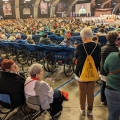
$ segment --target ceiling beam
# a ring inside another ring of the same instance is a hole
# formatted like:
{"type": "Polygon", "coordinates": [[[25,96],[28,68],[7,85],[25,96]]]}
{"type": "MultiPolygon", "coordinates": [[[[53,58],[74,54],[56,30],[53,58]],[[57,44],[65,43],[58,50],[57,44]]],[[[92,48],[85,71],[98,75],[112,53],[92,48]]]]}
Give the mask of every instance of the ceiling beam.
{"type": "Polygon", "coordinates": [[[19,0],[15,0],[15,11],[16,19],[20,19],[20,13],[19,4],[19,0]]]}
{"type": "Polygon", "coordinates": [[[67,12],[67,16],[70,16],[70,12],[71,12],[73,5],[79,0],[74,0],[72,1],[71,2],[71,3],[68,8],[67,12]]]}
{"type": "Polygon", "coordinates": [[[110,2],[111,2],[111,0],[107,0],[103,3],[102,3],[100,8],[103,9],[106,4],[110,2]]]}
{"type": "Polygon", "coordinates": [[[38,6],[40,2],[40,0],[36,0],[35,3],[33,11],[34,9],[34,18],[38,18],[38,6]]]}

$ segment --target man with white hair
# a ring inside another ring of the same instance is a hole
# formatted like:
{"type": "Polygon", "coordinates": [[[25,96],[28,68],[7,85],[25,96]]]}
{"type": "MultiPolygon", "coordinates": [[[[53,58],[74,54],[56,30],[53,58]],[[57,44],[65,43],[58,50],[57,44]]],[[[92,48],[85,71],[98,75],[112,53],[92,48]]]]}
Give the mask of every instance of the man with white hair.
{"type": "Polygon", "coordinates": [[[82,72],[83,68],[83,66],[85,62],[87,55],[91,55],[93,59],[97,70],[98,70],[100,63],[100,58],[101,48],[99,44],[92,41],[92,30],[89,28],[84,28],[81,32],[80,34],[82,38],[83,43],[79,44],[76,50],[75,55],[76,60],[77,58],[78,63],[76,67],[76,71],[75,72],[76,76],[75,77],[78,81],[80,93],[80,110],[82,115],[85,115],[85,110],[86,96],[87,98],[87,105],[88,103],[87,111],[87,115],[92,115],[93,104],[94,98],[94,84],[96,83],[91,80],[91,82],[83,82],[80,80],[80,76],[82,72]]]}

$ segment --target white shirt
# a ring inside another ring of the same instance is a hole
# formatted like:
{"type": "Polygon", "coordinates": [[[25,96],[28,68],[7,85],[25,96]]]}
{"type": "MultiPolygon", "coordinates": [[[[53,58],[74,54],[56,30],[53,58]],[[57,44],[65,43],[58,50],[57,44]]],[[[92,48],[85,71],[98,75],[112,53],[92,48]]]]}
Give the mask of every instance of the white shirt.
{"type": "Polygon", "coordinates": [[[28,82],[32,80],[31,78],[27,78],[27,81],[26,79],[24,90],[27,95],[34,96],[39,96],[40,100],[40,102],[42,109],[44,109],[45,110],[50,108],[50,103],[54,102],[53,101],[53,92],[52,88],[48,85],[49,84],[43,81],[33,80],[32,82],[28,82]]]}

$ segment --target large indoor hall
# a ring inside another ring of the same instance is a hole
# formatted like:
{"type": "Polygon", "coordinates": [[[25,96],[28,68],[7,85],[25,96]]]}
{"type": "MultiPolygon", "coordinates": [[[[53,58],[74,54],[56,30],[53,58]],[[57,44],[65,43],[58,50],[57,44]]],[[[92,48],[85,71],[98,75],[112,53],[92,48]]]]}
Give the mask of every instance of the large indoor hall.
{"type": "Polygon", "coordinates": [[[0,0],[0,120],[120,120],[120,0],[0,0]]]}

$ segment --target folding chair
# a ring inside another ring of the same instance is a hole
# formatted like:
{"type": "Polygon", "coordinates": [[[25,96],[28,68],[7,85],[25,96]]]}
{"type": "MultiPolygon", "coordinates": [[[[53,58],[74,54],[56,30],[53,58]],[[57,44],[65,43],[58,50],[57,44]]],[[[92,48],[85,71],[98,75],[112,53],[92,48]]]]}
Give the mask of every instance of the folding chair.
{"type": "MultiPolygon", "coordinates": [[[[26,105],[27,103],[28,107],[36,111],[34,115],[32,115],[26,111],[26,107],[25,109],[26,106],[24,106],[24,110],[26,114],[27,112],[27,116],[28,120],[34,120],[38,117],[41,116],[42,113],[44,113],[44,115],[47,111],[48,110],[43,110],[41,107],[40,103],[39,96],[32,96],[25,93],[26,101],[26,105]]],[[[53,117],[52,120],[54,120],[53,117]]]]}
{"type": "Polygon", "coordinates": [[[73,36],[80,36],[80,32],[76,32],[74,33],[75,35],[73,36]]]}
{"type": "Polygon", "coordinates": [[[49,31],[44,32],[48,34],[48,35],[52,35],[53,33],[49,31]]]}
{"type": "Polygon", "coordinates": [[[101,46],[104,46],[107,42],[106,36],[98,36],[99,41],[101,44],[101,46]]]}
{"type": "Polygon", "coordinates": [[[21,37],[24,41],[27,37],[27,35],[25,34],[21,34],[21,37]]]}
{"type": "Polygon", "coordinates": [[[10,97],[8,94],[0,94],[0,105],[1,105],[5,108],[10,109],[8,111],[4,111],[0,110],[0,114],[4,114],[5,116],[2,118],[0,119],[3,120],[7,119],[10,118],[9,119],[19,112],[21,110],[26,117],[26,113],[22,110],[22,108],[24,105],[19,106],[16,108],[12,108],[10,97]],[[9,117],[10,114],[11,113],[16,109],[17,109],[18,107],[18,109],[13,115],[9,117]]]}

